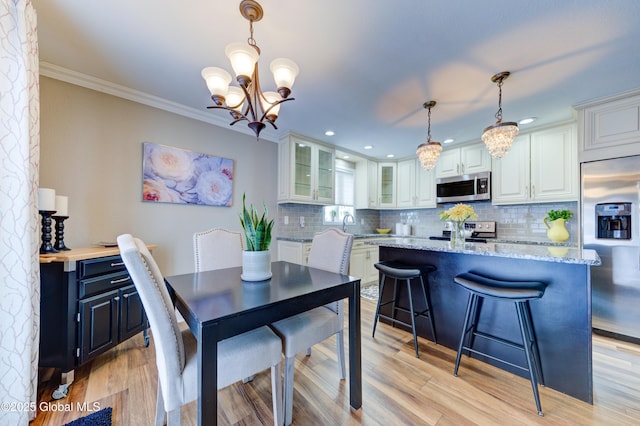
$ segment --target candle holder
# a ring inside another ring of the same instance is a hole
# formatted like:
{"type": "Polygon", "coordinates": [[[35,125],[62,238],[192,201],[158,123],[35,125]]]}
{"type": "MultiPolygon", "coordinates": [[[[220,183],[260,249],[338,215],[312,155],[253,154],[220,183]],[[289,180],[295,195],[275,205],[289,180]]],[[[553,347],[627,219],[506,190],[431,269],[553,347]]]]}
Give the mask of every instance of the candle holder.
{"type": "Polygon", "coordinates": [[[40,248],[40,254],[55,253],[59,252],[52,246],[51,241],[52,237],[51,230],[52,215],[57,211],[53,210],[51,211],[47,210],[38,210],[42,217],[42,244],[40,248]]]}
{"type": "Polygon", "coordinates": [[[69,216],[52,216],[56,223],[55,226],[55,234],[56,238],[53,248],[60,251],[66,251],[71,249],[65,246],[64,239],[64,220],[68,219],[69,216]]]}

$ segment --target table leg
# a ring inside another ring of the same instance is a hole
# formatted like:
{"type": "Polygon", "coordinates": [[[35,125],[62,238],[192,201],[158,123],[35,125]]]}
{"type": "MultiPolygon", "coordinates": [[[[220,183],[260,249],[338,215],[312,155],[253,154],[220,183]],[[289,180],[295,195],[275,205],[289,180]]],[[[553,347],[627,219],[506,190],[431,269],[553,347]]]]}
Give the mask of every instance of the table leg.
{"type": "Polygon", "coordinates": [[[213,325],[206,327],[200,326],[198,332],[199,335],[197,340],[198,350],[198,360],[197,364],[198,374],[198,393],[197,408],[198,425],[217,425],[217,350],[218,334],[217,325],[213,325]]]}
{"type": "Polygon", "coordinates": [[[352,408],[357,410],[361,407],[362,403],[361,342],[361,313],[360,290],[360,281],[358,280],[353,286],[353,292],[349,299],[349,372],[350,404],[352,408]]]}

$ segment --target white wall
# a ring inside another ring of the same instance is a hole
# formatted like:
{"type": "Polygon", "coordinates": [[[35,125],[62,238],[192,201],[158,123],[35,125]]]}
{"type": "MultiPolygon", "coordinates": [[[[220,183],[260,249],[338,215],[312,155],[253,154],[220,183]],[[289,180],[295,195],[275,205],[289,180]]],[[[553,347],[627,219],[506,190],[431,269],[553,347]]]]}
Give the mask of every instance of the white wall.
{"type": "Polygon", "coordinates": [[[65,223],[65,244],[70,247],[87,247],[98,241],[114,241],[120,233],[131,233],[159,247],[153,253],[164,275],[193,272],[192,233],[217,226],[240,231],[239,215],[244,191],[248,200],[261,209],[262,201],[266,202],[272,219],[276,216],[277,172],[277,144],[246,135],[113,96],[41,76],[41,153],[40,186],[54,188],[58,194],[69,196],[69,218],[65,223]],[[219,207],[142,202],[142,142],[151,142],[234,159],[233,207],[219,207]]]}

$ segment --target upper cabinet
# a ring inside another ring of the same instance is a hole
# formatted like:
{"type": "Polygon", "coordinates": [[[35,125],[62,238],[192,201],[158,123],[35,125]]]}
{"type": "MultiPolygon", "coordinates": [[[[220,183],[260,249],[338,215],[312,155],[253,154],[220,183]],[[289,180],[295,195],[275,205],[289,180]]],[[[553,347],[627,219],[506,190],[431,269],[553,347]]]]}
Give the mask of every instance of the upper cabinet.
{"type": "Polygon", "coordinates": [[[378,163],[370,160],[362,160],[356,162],[356,192],[355,196],[356,202],[356,209],[374,209],[378,207],[378,163]]]}
{"type": "Polygon", "coordinates": [[[278,190],[278,202],[293,202],[311,204],[324,204],[329,205],[334,203],[335,161],[335,153],[333,149],[320,144],[314,143],[297,136],[289,135],[280,141],[278,149],[279,159],[278,190]]]}
{"type": "Polygon", "coordinates": [[[435,170],[435,177],[440,178],[456,176],[467,174],[487,171],[491,171],[491,156],[483,143],[476,144],[450,149],[444,150],[438,159],[435,170]]]}
{"type": "Polygon", "coordinates": [[[496,205],[505,204],[540,203],[562,201],[576,201],[579,196],[579,176],[578,171],[576,125],[571,124],[517,136],[509,153],[503,159],[494,159],[493,163],[492,184],[492,203],[496,205]]]}
{"type": "Polygon", "coordinates": [[[427,171],[422,168],[418,159],[411,159],[409,160],[399,161],[397,164],[397,208],[403,208],[420,207],[425,208],[432,207],[436,207],[435,192],[435,185],[434,170],[427,171]]]}
{"type": "Polygon", "coordinates": [[[579,128],[582,133],[580,139],[580,162],[584,162],[640,154],[640,113],[640,94],[636,92],[621,95],[583,105],[577,106],[578,114],[579,128]]]}
{"type": "Polygon", "coordinates": [[[397,195],[396,190],[396,174],[397,162],[385,162],[383,163],[378,163],[378,208],[396,208],[396,199],[397,195]]]}

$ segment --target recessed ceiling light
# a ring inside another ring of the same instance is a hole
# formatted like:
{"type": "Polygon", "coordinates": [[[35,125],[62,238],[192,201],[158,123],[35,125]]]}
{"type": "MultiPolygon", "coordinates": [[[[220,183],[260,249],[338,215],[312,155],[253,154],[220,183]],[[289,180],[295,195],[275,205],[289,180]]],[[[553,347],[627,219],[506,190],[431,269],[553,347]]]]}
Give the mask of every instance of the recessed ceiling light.
{"type": "Polygon", "coordinates": [[[389,158],[393,158],[396,156],[393,154],[387,154],[386,157],[389,158]]]}
{"type": "Polygon", "coordinates": [[[535,121],[536,119],[536,117],[531,117],[523,119],[518,122],[519,124],[524,125],[529,124],[535,121]]]}
{"type": "Polygon", "coordinates": [[[371,145],[367,145],[363,147],[365,148],[363,149],[368,150],[373,149],[373,146],[371,145]]]}
{"type": "Polygon", "coordinates": [[[442,142],[445,144],[451,143],[454,142],[454,139],[450,138],[446,139],[442,142]]]}
{"type": "Polygon", "coordinates": [[[349,157],[349,155],[345,155],[344,154],[343,159],[348,159],[349,157]]]}
{"type": "Polygon", "coordinates": [[[335,132],[331,130],[327,130],[325,133],[326,136],[331,136],[335,135],[335,132]]]}

